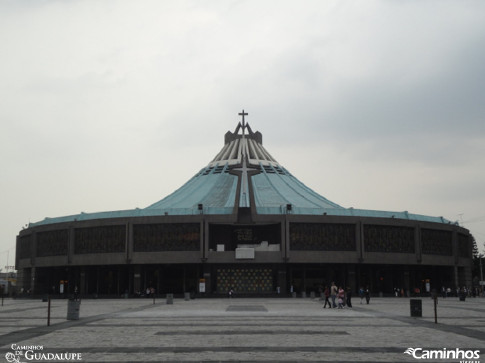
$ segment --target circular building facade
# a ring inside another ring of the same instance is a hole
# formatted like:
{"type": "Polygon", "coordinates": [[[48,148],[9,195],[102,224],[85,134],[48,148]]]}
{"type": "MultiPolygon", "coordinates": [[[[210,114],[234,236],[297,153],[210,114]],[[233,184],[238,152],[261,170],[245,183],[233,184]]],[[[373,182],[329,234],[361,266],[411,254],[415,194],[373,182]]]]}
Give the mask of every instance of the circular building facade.
{"type": "Polygon", "coordinates": [[[261,133],[252,131],[244,119],[244,111],[235,131],[226,133],[224,146],[211,162],[171,195],[143,209],[81,214],[54,218],[32,223],[17,236],[16,263],[19,287],[34,294],[65,294],[77,291],[82,295],[115,296],[138,294],[151,287],[158,293],[177,293],[190,292],[208,295],[225,295],[231,288],[236,294],[249,295],[316,291],[320,285],[332,282],[355,289],[367,285],[373,293],[392,293],[396,287],[407,292],[419,289],[463,286],[471,283],[472,248],[469,231],[443,218],[408,213],[345,208],[328,200],[307,187],[273,158],[263,146],[261,133]]]}

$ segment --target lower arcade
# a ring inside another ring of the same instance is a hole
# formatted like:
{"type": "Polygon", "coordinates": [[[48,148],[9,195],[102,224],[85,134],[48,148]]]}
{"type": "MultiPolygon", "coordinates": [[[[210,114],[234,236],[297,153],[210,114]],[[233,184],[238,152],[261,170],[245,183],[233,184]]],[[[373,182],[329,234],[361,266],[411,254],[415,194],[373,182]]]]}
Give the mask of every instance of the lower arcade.
{"type": "Polygon", "coordinates": [[[26,269],[24,279],[36,279],[36,290],[32,293],[65,296],[77,293],[85,297],[101,297],[144,296],[147,288],[158,295],[170,293],[181,294],[188,292],[195,296],[227,296],[230,290],[237,296],[263,296],[278,295],[287,296],[294,292],[298,294],[303,293],[320,292],[321,288],[335,282],[338,286],[348,287],[356,293],[360,287],[366,287],[375,295],[392,295],[397,289],[407,296],[413,295],[418,288],[421,293],[429,293],[431,289],[455,288],[455,272],[461,282],[465,280],[465,269],[445,266],[366,265],[312,264],[281,264],[261,265],[247,264],[229,265],[225,264],[215,265],[202,264],[196,265],[182,264],[176,265],[165,264],[161,265],[111,266],[86,266],[47,268],[26,269]]]}

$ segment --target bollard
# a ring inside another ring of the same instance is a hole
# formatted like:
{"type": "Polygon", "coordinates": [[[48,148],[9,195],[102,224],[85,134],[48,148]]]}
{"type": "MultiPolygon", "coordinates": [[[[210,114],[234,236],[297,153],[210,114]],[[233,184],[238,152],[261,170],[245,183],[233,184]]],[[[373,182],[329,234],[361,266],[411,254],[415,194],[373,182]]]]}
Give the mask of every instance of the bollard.
{"type": "Polygon", "coordinates": [[[306,298],[306,292],[302,292],[301,295],[302,298],[306,298]]]}
{"type": "Polygon", "coordinates": [[[436,289],[433,289],[431,295],[432,298],[434,303],[434,316],[435,324],[437,324],[438,323],[437,318],[437,313],[438,295],[436,289]]]}
{"type": "Polygon", "coordinates": [[[173,294],[167,294],[166,297],[166,304],[173,304],[173,294]]]}
{"type": "Polygon", "coordinates": [[[67,320],[79,320],[80,308],[81,300],[69,299],[68,302],[67,316],[67,320]]]}
{"type": "Polygon", "coordinates": [[[296,292],[292,292],[292,297],[295,298],[296,298],[296,292]]]}
{"type": "Polygon", "coordinates": [[[422,300],[420,299],[410,299],[410,313],[411,317],[422,317],[422,300]]]}
{"type": "Polygon", "coordinates": [[[47,322],[47,326],[50,326],[50,322],[51,308],[51,299],[49,295],[48,300],[48,311],[47,322]]]}
{"type": "Polygon", "coordinates": [[[188,292],[186,292],[185,291],[184,296],[185,301],[189,301],[190,299],[190,293],[188,292]]]}
{"type": "Polygon", "coordinates": [[[310,293],[310,298],[314,299],[315,297],[315,293],[316,292],[312,291],[310,293]]]}

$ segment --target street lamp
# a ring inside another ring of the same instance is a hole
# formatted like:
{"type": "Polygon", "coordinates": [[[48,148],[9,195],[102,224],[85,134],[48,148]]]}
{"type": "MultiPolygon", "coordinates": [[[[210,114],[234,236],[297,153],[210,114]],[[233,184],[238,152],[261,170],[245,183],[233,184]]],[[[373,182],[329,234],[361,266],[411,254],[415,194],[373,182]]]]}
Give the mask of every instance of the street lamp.
{"type": "Polygon", "coordinates": [[[484,283],[483,276],[482,263],[482,259],[484,256],[483,254],[479,254],[479,258],[480,276],[480,282],[482,294],[483,297],[484,295],[484,283]]]}

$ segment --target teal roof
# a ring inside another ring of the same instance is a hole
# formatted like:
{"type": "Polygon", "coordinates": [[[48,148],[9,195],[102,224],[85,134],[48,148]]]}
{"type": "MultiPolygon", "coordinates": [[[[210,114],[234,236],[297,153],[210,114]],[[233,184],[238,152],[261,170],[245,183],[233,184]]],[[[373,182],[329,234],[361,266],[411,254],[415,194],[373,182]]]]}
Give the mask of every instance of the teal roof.
{"type": "Polygon", "coordinates": [[[198,211],[198,205],[201,204],[208,210],[204,211],[213,214],[231,214],[233,211],[238,181],[238,177],[228,173],[227,165],[219,168],[213,168],[207,167],[203,169],[180,188],[173,193],[161,200],[144,209],[150,212],[153,211],[164,211],[171,214],[180,214],[175,211],[180,209],[184,210],[190,214],[194,214],[193,211],[198,211]]]}
{"type": "Polygon", "coordinates": [[[91,213],[82,213],[65,217],[47,218],[42,221],[29,224],[33,226],[56,223],[102,219],[171,215],[193,215],[202,213],[207,214],[228,215],[234,213],[238,207],[253,207],[257,214],[285,214],[351,216],[385,218],[392,218],[440,223],[452,223],[442,217],[432,217],[404,212],[381,211],[345,208],[325,198],[302,183],[275,160],[262,145],[262,136],[259,132],[253,133],[249,124],[239,124],[234,133],[228,132],[225,136],[225,145],[212,161],[172,194],[145,208],[118,211],[91,213]],[[290,203],[291,211],[286,209],[290,203]]]}
{"type": "Polygon", "coordinates": [[[252,183],[256,207],[258,213],[263,214],[267,208],[284,208],[286,211],[286,206],[290,204],[295,207],[305,209],[345,209],[318,194],[303,184],[285,169],[281,167],[275,168],[271,166],[265,167],[261,166],[261,173],[252,177],[252,183]]]}

